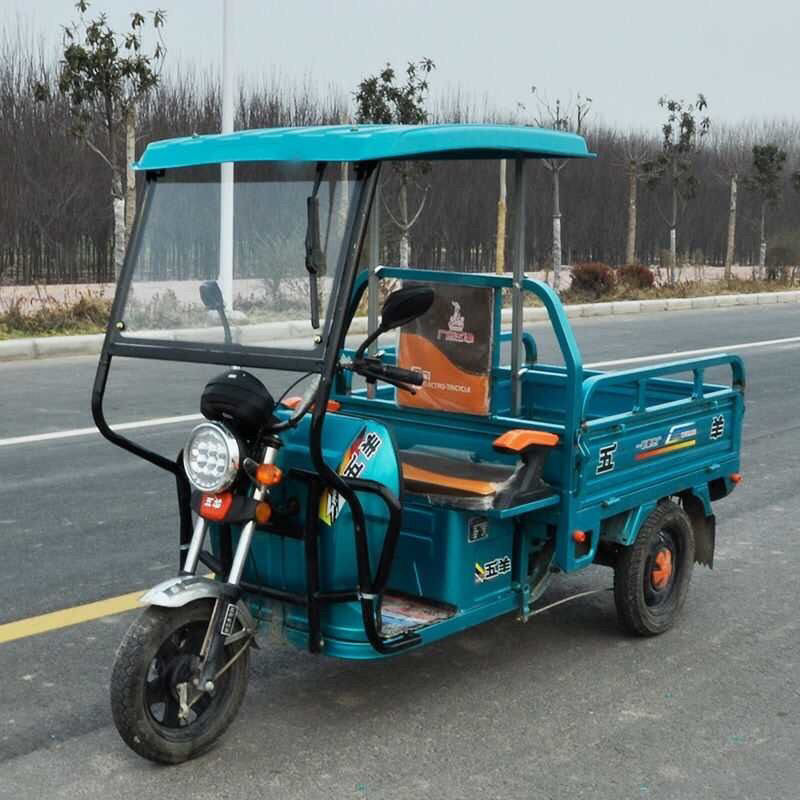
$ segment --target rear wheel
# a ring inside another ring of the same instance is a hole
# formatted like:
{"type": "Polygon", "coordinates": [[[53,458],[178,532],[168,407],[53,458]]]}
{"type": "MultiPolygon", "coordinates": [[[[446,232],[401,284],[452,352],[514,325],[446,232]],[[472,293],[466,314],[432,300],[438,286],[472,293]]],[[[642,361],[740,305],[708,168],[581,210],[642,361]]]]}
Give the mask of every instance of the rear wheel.
{"type": "Polygon", "coordinates": [[[118,649],[111,680],[111,705],[114,722],[124,741],[141,756],[162,763],[179,763],[206,752],[230,725],[242,703],[247,682],[249,640],[241,640],[225,648],[225,663],[238,656],[224,673],[219,675],[211,691],[200,691],[192,684],[192,672],[200,662],[200,653],[213,608],[211,601],[198,601],[179,608],[148,607],[132,624],[118,649]],[[188,709],[181,713],[181,700],[188,709]]]}
{"type": "Polygon", "coordinates": [[[621,625],[630,633],[644,636],[662,634],[672,626],[684,603],[688,591],[694,559],[694,538],[690,520],[681,508],[673,502],[665,502],[658,505],[641,527],[635,542],[621,551],[615,567],[614,590],[616,608],[621,625]]]}

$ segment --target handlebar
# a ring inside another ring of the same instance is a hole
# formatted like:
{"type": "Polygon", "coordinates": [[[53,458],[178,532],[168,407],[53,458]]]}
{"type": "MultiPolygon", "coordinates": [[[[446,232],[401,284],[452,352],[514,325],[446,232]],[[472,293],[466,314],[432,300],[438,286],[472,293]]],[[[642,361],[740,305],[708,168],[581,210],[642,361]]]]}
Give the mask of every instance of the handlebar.
{"type": "Polygon", "coordinates": [[[424,382],[424,375],[420,372],[406,369],[383,363],[379,358],[361,358],[352,362],[351,369],[364,377],[369,381],[382,380],[404,390],[414,393],[412,386],[421,386],[424,382]]]}
{"type": "Polygon", "coordinates": [[[422,373],[417,371],[402,368],[391,365],[379,363],[375,365],[370,365],[366,368],[377,377],[399,382],[410,384],[416,386],[421,386],[424,382],[424,377],[422,373]]]}

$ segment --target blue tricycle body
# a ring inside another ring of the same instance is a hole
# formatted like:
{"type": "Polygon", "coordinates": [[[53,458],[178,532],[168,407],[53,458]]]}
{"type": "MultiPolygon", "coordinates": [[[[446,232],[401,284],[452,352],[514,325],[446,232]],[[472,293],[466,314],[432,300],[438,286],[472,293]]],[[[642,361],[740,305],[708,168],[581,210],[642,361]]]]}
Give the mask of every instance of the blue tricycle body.
{"type": "MultiPolygon", "coordinates": [[[[692,520],[697,560],[712,566],[716,524],[711,504],[731,492],[738,477],[744,389],[743,364],[736,355],[721,355],[612,372],[585,369],[563,306],[549,286],[525,277],[522,289],[542,301],[561,347],[564,365],[555,366],[529,361],[521,368],[520,411],[513,413],[511,367],[501,359],[502,344],[511,338],[496,325],[492,355],[490,413],[484,416],[398,407],[398,389],[383,385],[370,397],[365,388],[354,389],[349,375],[339,379],[332,395],[338,410],[327,412],[322,449],[330,467],[344,472],[359,444],[371,437],[380,442],[380,458],[360,458],[366,469],[359,476],[380,482],[402,499],[402,523],[387,587],[392,607],[383,620],[413,622],[420,646],[510,612],[526,621],[549,576],[607,562],[609,552],[632,545],[642,524],[661,501],[678,497],[692,520]],[[452,458],[483,464],[512,464],[515,457],[496,453],[491,444],[508,430],[550,431],[559,438],[544,462],[543,477],[551,491],[536,499],[502,508],[465,509],[441,496],[403,492],[401,454],[417,449],[446,452],[452,458]],[[707,383],[705,371],[722,366],[731,370],[731,385],[707,383]],[[402,600],[416,600],[425,604],[418,618],[410,613],[402,600]],[[546,564],[535,562],[539,553],[546,553],[546,564]]],[[[308,591],[303,540],[265,531],[256,536],[248,578],[301,595],[308,591]]],[[[341,592],[358,581],[351,515],[344,513],[333,522],[318,513],[321,589],[341,592]]],[[[320,614],[321,648],[325,654],[346,658],[379,657],[366,637],[358,602],[329,604],[320,614]]],[[[483,287],[492,293],[497,323],[501,320],[503,290],[512,289],[512,277],[381,267],[378,277],[423,282],[445,292],[448,285],[483,287]]],[[[312,471],[307,445],[308,420],[288,436],[279,463],[291,477],[281,489],[306,505],[308,478],[291,478],[292,470],[312,471]]],[[[307,607],[252,597],[253,606],[263,615],[281,623],[289,642],[309,647],[307,607]]],[[[384,502],[364,492],[360,497],[367,513],[372,570],[377,570],[388,518],[384,502]]],[[[395,364],[395,346],[380,351],[385,363],[395,364]]],[[[527,331],[527,353],[536,355],[535,338],[527,331]]]]}

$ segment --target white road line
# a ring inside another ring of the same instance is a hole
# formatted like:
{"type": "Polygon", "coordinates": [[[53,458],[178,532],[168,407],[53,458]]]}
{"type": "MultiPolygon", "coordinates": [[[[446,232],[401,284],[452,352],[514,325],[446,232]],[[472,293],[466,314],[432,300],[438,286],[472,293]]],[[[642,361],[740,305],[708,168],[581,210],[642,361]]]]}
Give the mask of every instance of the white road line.
{"type": "Polygon", "coordinates": [[[715,347],[645,356],[591,363],[583,366],[590,369],[612,366],[638,363],[668,359],[680,359],[686,357],[725,352],[734,352],[738,350],[749,349],[792,343],[800,343],[800,336],[768,340],[715,347]]]}
{"type": "MultiPolygon", "coordinates": [[[[721,352],[725,352],[795,343],[800,343],[800,336],[779,339],[767,340],[686,351],[676,352],[591,363],[584,366],[589,369],[688,357],[721,352]]],[[[99,433],[95,427],[76,429],[0,439],[0,447],[28,444],[83,436],[99,433]]],[[[203,418],[201,414],[190,414],[177,416],[149,419],[118,424],[110,426],[117,431],[125,431],[195,421],[203,418]]]]}
{"type": "MultiPolygon", "coordinates": [[[[30,435],[4,439],[0,439],[0,447],[34,443],[70,438],[99,433],[96,427],[84,428],[30,435]]],[[[191,414],[178,416],[149,419],[112,425],[112,429],[116,431],[123,431],[174,424],[199,420],[203,418],[201,414],[191,414]]]]}

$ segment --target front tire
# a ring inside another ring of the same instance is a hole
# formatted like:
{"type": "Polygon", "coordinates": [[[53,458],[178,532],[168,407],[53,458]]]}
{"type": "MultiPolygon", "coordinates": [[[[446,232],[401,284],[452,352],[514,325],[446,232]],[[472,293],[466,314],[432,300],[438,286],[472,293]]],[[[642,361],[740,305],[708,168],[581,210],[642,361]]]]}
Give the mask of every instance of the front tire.
{"type": "MultiPolygon", "coordinates": [[[[125,743],[143,757],[160,763],[177,764],[206,752],[231,724],[243,700],[247,683],[249,652],[249,640],[236,642],[225,649],[225,664],[243,647],[247,648],[218,680],[212,692],[204,692],[191,707],[186,719],[180,719],[179,685],[188,681],[192,667],[196,665],[213,608],[213,602],[202,600],[177,608],[148,607],[131,625],[118,649],[111,677],[111,706],[114,722],[125,743]]],[[[198,694],[192,689],[191,696],[198,694]]]]}
{"type": "Polygon", "coordinates": [[[668,501],[659,504],[643,524],[634,543],[622,551],[616,563],[614,579],[614,596],[619,620],[625,631],[640,636],[660,635],[672,626],[686,599],[694,561],[694,536],[690,520],[683,510],[673,502],[668,501]]]}

